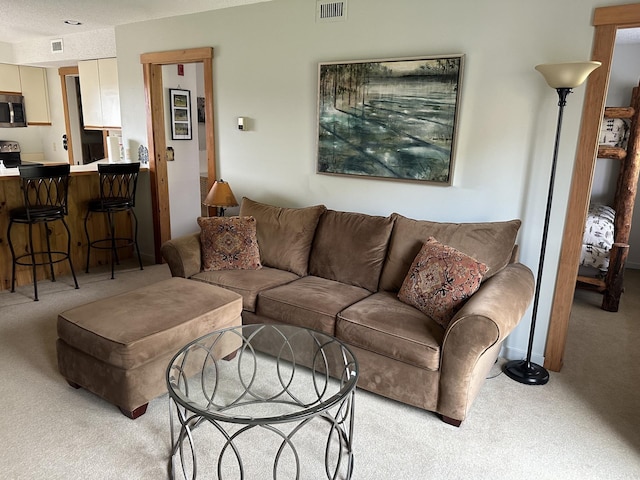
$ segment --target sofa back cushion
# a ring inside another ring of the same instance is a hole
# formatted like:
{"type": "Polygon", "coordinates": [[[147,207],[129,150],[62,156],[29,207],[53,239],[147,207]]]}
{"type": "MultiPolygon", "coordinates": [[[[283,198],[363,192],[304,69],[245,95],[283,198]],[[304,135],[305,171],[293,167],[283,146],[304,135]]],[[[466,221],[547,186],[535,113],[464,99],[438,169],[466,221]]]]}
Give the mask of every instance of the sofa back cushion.
{"type": "Polygon", "coordinates": [[[327,210],[320,219],[314,240],[309,265],[309,274],[364,288],[372,292],[377,291],[379,281],[394,220],[390,217],[372,216],[359,213],[342,212],[327,210]]]}
{"type": "Polygon", "coordinates": [[[506,266],[510,261],[515,244],[517,233],[521,224],[520,220],[513,220],[501,222],[467,223],[443,223],[410,219],[394,213],[394,226],[385,263],[380,281],[380,290],[393,291],[399,291],[413,261],[427,239],[432,236],[441,243],[452,247],[486,265],[488,268],[483,281],[489,278],[506,266]]]}
{"type": "Polygon", "coordinates": [[[296,273],[297,275],[304,276],[308,274],[309,255],[319,218],[326,209],[323,205],[301,208],[283,208],[257,202],[244,197],[239,211],[241,216],[251,216],[256,219],[257,237],[262,265],[296,273]]]}

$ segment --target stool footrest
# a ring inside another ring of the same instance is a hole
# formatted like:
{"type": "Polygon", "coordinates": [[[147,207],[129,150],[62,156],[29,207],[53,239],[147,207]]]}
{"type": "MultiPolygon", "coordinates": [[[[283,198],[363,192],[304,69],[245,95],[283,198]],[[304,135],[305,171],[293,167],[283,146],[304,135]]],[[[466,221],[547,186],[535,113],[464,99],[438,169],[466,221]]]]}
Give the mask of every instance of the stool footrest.
{"type": "Polygon", "coordinates": [[[31,261],[32,254],[31,253],[27,253],[16,256],[14,262],[16,265],[27,266],[32,266],[34,265],[39,266],[48,265],[52,263],[58,263],[69,259],[69,253],[62,251],[51,251],[50,253],[52,257],[51,261],[49,261],[49,252],[45,251],[39,251],[33,253],[34,256],[46,256],[46,258],[41,261],[36,261],[35,263],[31,261]],[[53,256],[61,256],[58,258],[53,258],[53,256]]]}
{"type": "MultiPolygon", "coordinates": [[[[90,242],[91,249],[92,248],[110,250],[112,247],[112,238],[107,238],[105,239],[94,240],[90,242]]],[[[135,246],[135,240],[131,238],[123,237],[118,237],[114,239],[116,243],[115,248],[123,248],[128,247],[135,246]]]]}

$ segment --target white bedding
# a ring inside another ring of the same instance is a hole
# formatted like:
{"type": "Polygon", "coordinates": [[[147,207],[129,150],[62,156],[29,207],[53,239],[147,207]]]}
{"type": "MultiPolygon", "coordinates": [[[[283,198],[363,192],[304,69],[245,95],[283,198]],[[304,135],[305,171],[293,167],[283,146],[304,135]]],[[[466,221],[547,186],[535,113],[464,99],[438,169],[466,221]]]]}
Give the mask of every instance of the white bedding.
{"type": "Polygon", "coordinates": [[[599,139],[599,144],[625,148],[629,133],[629,124],[627,120],[621,119],[604,119],[601,127],[599,139]]]}
{"type": "Polygon", "coordinates": [[[585,266],[594,267],[602,271],[607,271],[609,264],[609,252],[614,242],[614,233],[615,211],[609,206],[598,204],[591,204],[589,209],[585,226],[581,256],[580,265],[585,266]]]}

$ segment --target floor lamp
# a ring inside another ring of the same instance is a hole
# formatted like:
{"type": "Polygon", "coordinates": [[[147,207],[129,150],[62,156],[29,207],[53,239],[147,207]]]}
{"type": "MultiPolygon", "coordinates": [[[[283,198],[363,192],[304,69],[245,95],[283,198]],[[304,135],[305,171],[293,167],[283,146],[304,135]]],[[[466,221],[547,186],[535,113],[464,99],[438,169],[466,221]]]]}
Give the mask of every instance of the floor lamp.
{"type": "Polygon", "coordinates": [[[504,367],[505,374],[514,380],[524,384],[533,385],[545,385],[549,379],[549,373],[545,368],[531,361],[532,350],[537,316],[539,299],[551,209],[555,175],[562,122],[563,112],[568,94],[572,92],[572,89],[581,85],[592,71],[599,67],[601,62],[577,62],[539,65],[535,67],[544,77],[549,86],[556,90],[559,98],[559,107],[557,124],[546,211],[536,283],[527,353],[526,359],[507,362],[504,367]]]}

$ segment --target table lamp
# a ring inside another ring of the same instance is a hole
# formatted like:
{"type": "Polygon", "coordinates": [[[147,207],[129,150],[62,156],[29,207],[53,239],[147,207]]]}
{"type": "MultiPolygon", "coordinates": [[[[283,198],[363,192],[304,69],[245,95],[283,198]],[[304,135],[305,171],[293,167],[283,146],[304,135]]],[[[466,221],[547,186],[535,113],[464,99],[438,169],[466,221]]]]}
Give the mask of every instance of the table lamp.
{"type": "Polygon", "coordinates": [[[206,197],[203,202],[203,205],[210,207],[220,208],[220,212],[219,216],[224,216],[224,208],[238,206],[237,201],[228,183],[221,179],[214,182],[206,197]]]}

